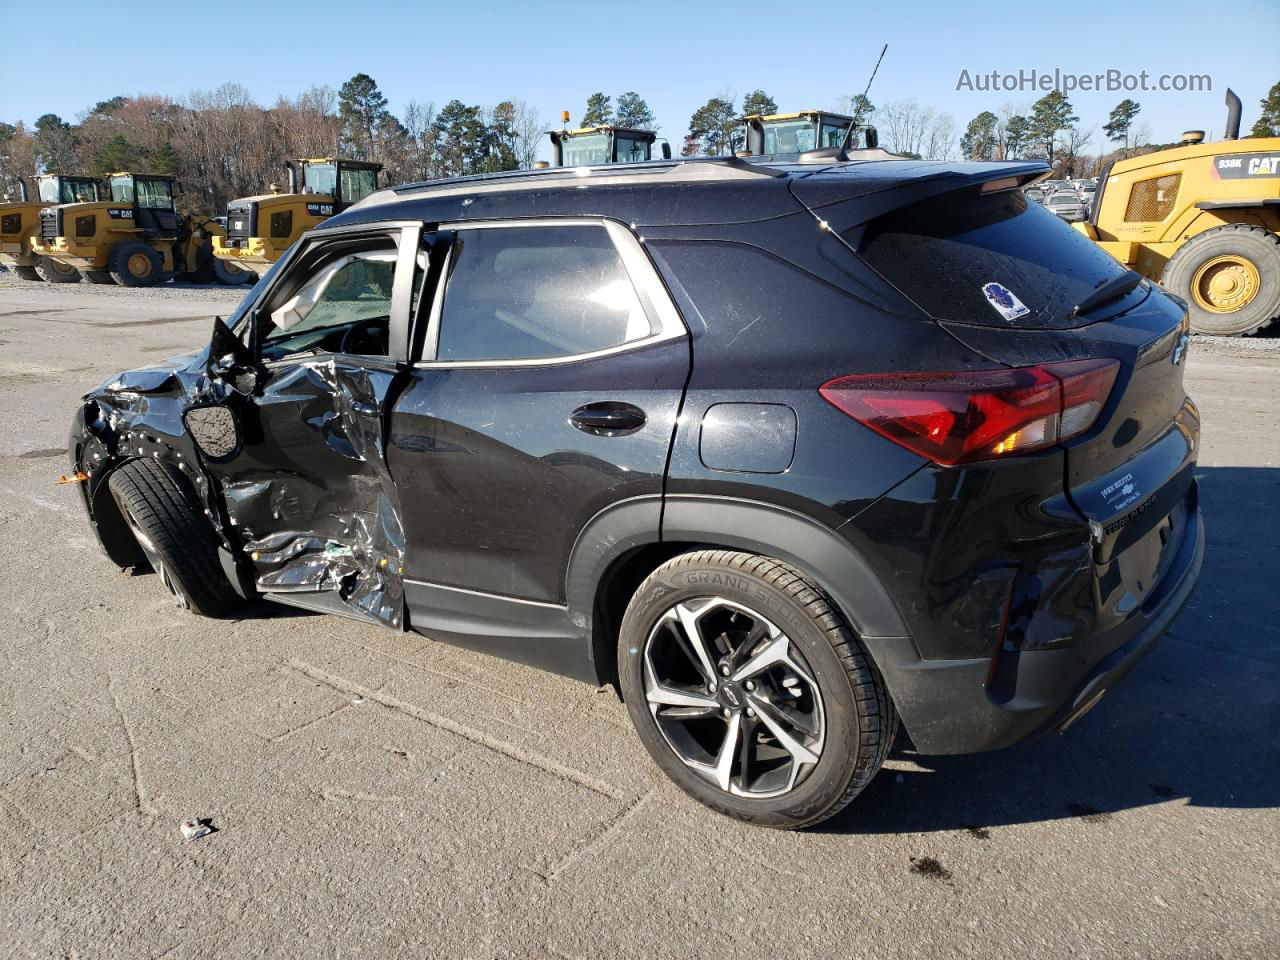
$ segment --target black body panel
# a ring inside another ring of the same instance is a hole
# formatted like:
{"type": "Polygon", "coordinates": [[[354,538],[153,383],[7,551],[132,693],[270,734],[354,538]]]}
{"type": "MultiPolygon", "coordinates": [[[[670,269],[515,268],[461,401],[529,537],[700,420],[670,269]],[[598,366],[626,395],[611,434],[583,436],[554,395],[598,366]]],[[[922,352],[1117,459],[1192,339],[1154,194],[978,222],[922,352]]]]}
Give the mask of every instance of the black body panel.
{"type": "MultiPolygon", "coordinates": [[[[638,238],[687,334],[558,362],[418,363],[448,243],[436,244],[412,313],[399,277],[387,360],[326,354],[279,367],[253,396],[239,399],[205,376],[206,354],[91,392],[73,430],[72,456],[90,474],[85,505],[116,562],[128,553],[100,505],[101,478],[127,457],[183,454],[223,541],[229,568],[269,588],[284,551],[317,558],[317,586],[381,622],[598,682],[612,679],[617,625],[629,595],[612,597],[613,584],[635,585],[664,558],[706,544],[770,555],[796,566],[823,588],[870,653],[921,752],[962,752],[999,747],[1074,718],[1156,641],[1195,585],[1204,543],[1194,481],[1199,417],[1182,392],[1180,305],[1146,286],[1060,329],[938,321],[857,256],[857,227],[907,204],[1044,173],[1043,164],[957,164],[878,160],[774,167],[737,161],[616,165],[611,170],[509,174],[384,190],[330,220],[309,238],[341,237],[362,225],[396,225],[430,234],[477,222],[606,217],[638,238]],[[949,467],[933,462],[845,414],[818,392],[824,382],[847,375],[982,371],[1100,356],[1118,360],[1120,373],[1096,424],[1076,439],[1031,453],[949,467]],[[202,455],[182,426],[183,412],[207,402],[229,405],[239,416],[245,450],[223,464],[202,455]],[[1131,481],[1140,494],[1119,507],[1113,493],[1131,481]]],[[[230,320],[241,332],[278,281],[295,290],[301,242],[270,269],[230,320]]],[[[402,265],[424,255],[413,241],[399,246],[402,265]]]]}

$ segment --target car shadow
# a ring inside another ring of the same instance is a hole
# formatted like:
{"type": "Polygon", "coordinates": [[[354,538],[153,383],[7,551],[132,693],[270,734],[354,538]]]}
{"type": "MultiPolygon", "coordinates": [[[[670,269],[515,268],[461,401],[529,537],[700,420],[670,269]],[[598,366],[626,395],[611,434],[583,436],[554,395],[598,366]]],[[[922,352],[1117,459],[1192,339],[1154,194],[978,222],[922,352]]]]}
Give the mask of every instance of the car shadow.
{"type": "Polygon", "coordinates": [[[1280,807],[1280,632],[1280,524],[1275,520],[1280,499],[1280,468],[1203,468],[1197,471],[1207,535],[1206,559],[1199,586],[1168,635],[1116,690],[1064,734],[1053,733],[1007,750],[970,756],[925,757],[914,753],[907,737],[901,737],[889,764],[863,794],[840,815],[816,829],[826,832],[874,834],[968,829],[980,837],[987,827],[1069,818],[1098,823],[1117,811],[1174,800],[1198,807],[1280,807]]]}

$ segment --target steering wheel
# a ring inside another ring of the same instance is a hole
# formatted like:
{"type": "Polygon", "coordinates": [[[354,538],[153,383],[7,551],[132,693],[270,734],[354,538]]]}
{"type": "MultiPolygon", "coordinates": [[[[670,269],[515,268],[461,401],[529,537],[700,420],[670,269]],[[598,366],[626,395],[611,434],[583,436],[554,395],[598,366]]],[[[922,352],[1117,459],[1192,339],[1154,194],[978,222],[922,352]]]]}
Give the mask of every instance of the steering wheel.
{"type": "Polygon", "coordinates": [[[346,330],[340,343],[339,352],[346,354],[384,356],[387,352],[389,337],[389,318],[384,316],[368,318],[357,322],[346,330]]]}

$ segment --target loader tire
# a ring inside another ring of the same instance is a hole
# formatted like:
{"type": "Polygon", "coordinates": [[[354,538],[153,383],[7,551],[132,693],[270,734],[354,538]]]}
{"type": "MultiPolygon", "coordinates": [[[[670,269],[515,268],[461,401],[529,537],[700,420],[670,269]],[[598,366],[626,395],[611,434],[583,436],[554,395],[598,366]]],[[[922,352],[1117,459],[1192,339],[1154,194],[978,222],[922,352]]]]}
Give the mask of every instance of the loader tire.
{"type": "Polygon", "coordinates": [[[149,245],[140,241],[128,241],[120,244],[113,250],[108,259],[108,269],[115,282],[119,285],[129,287],[151,287],[162,281],[165,276],[163,269],[164,261],[162,256],[149,245]]]}
{"type": "Polygon", "coordinates": [[[34,269],[40,278],[49,283],[78,283],[81,278],[81,273],[77,268],[62,263],[49,257],[40,256],[34,269]]]}
{"type": "Polygon", "coordinates": [[[1232,224],[1205,231],[1184,243],[1167,263],[1161,278],[1161,286],[1187,301],[1191,328],[1195,333],[1224,336],[1245,336],[1256,333],[1280,317],[1280,237],[1264,228],[1242,224],[1232,224]]]}

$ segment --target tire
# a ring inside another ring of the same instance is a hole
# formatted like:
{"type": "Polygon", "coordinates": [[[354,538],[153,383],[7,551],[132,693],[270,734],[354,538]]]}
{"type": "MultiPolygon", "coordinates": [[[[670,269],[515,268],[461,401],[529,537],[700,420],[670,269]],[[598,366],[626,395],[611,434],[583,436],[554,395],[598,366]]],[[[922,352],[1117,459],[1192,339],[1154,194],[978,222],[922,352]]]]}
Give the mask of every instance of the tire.
{"type": "Polygon", "coordinates": [[[126,241],[117,245],[108,258],[108,269],[111,276],[118,285],[129,287],[152,287],[163,280],[163,257],[149,245],[140,241],[126,241]]]}
{"type": "Polygon", "coordinates": [[[863,790],[884,763],[896,735],[898,719],[885,685],[864,647],[820,589],[792,567],[777,560],[741,552],[704,550],[675,557],[654,571],[632,596],[621,626],[618,650],[619,682],[632,722],[654,761],[683,791],[713,810],[753,824],[782,829],[809,827],[837,814],[863,790]],[[690,641],[689,625],[703,640],[708,662],[700,667],[690,641]],[[730,735],[736,733],[732,760],[722,765],[730,735]]]}
{"type": "Polygon", "coordinates": [[[115,280],[110,272],[103,270],[87,270],[83,272],[84,279],[88,282],[94,284],[114,284],[115,280]]]}
{"type": "Polygon", "coordinates": [[[253,272],[236,264],[216,256],[212,258],[211,271],[214,279],[219,283],[225,285],[239,285],[253,283],[257,278],[253,272]]]}
{"type": "Polygon", "coordinates": [[[78,283],[81,279],[81,272],[76,268],[62,263],[49,257],[43,256],[38,258],[34,269],[40,278],[49,283],[78,283]]]}
{"type": "Polygon", "coordinates": [[[1260,227],[1236,224],[1207,230],[1184,243],[1167,263],[1160,284],[1187,301],[1191,328],[1195,333],[1226,336],[1243,336],[1256,333],[1280,317],[1280,237],[1260,227]],[[1230,286],[1214,291],[1211,286],[1215,270],[1225,273],[1220,280],[1230,286]],[[1231,308],[1231,294],[1234,289],[1242,290],[1240,307],[1231,308]]]}
{"type": "Polygon", "coordinates": [[[218,555],[218,541],[189,482],[176,467],[154,460],[132,460],[118,468],[108,479],[109,489],[124,519],[160,580],[174,595],[180,606],[206,617],[224,617],[240,607],[246,602],[235,590],[223,571],[218,555]]]}
{"type": "Polygon", "coordinates": [[[44,281],[34,266],[15,266],[13,269],[16,275],[21,279],[27,281],[44,281]]]}

